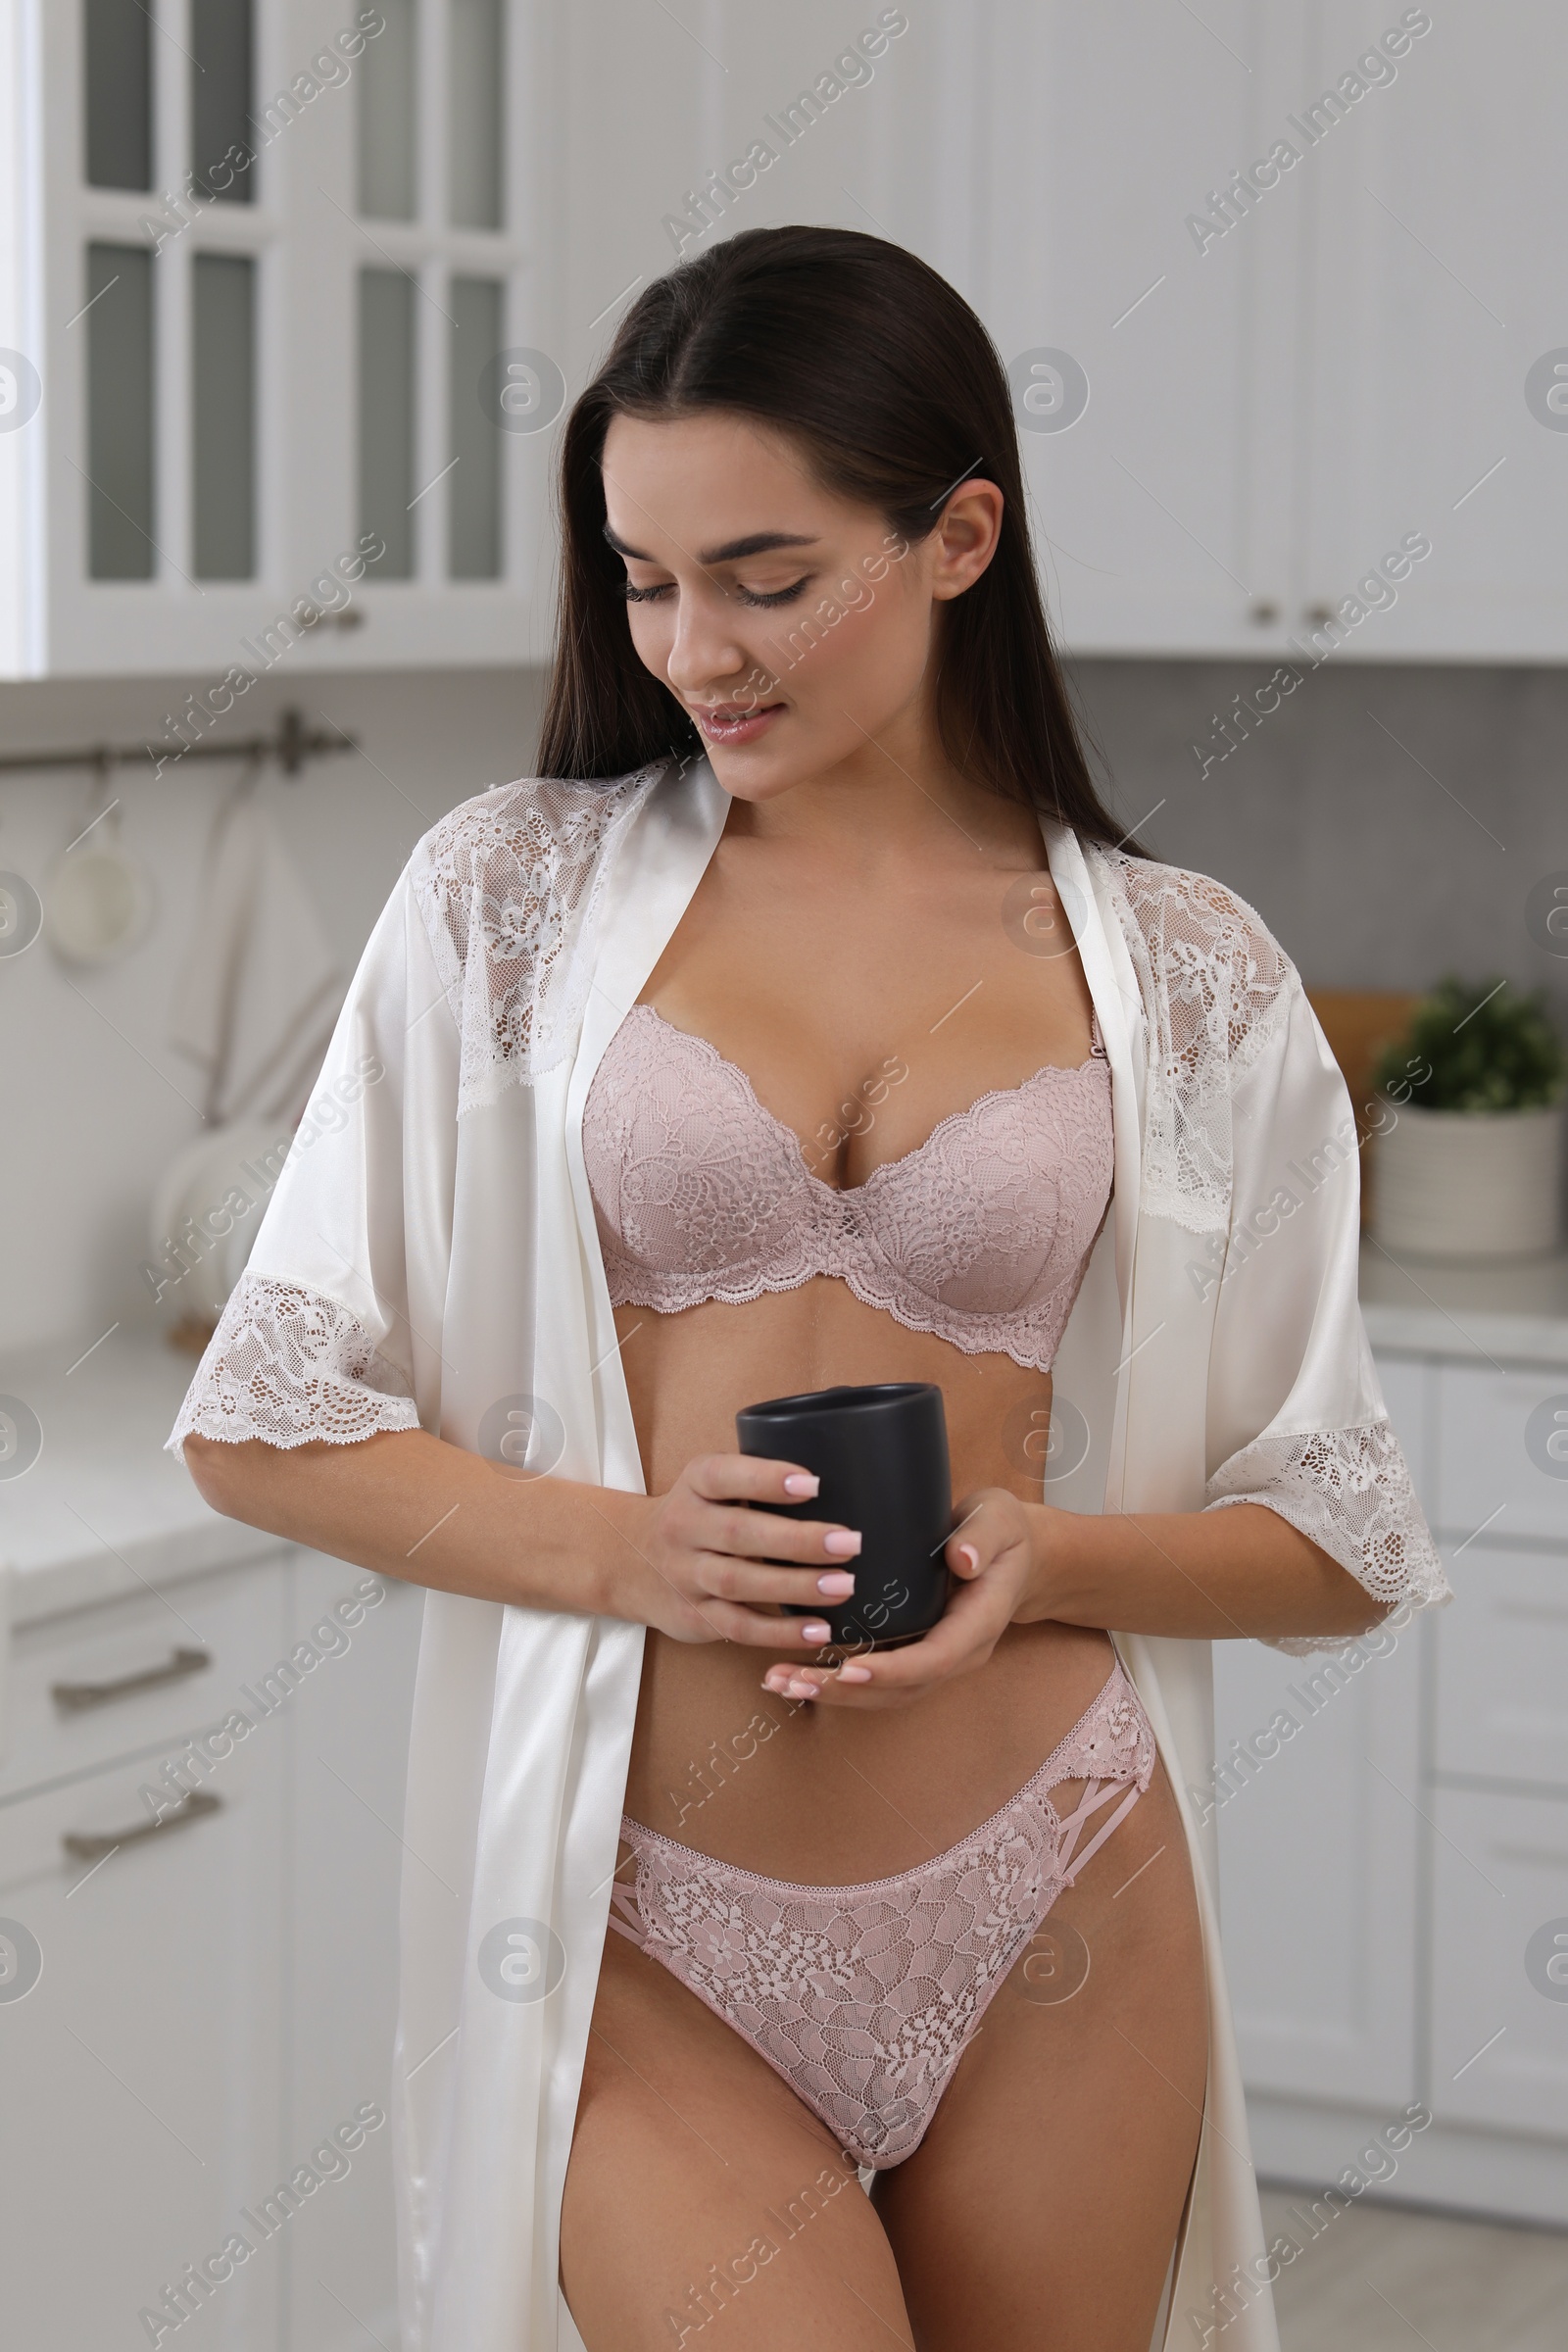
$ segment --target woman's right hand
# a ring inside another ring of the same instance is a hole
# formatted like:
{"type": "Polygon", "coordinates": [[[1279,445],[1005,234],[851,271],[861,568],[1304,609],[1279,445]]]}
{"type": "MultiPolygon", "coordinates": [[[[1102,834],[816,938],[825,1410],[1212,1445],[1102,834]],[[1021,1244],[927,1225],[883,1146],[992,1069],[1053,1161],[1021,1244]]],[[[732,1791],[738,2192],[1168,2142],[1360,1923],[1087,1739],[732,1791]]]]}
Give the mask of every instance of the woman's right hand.
{"type": "Polygon", "coordinates": [[[818,1649],[831,1639],[825,1619],[783,1617],[780,1603],[841,1605],[855,1591],[854,1571],[847,1565],[860,1549],[860,1534],[829,1522],[792,1519],[747,1506],[759,1502],[787,1504],[808,1499],[818,1492],[818,1478],[796,1464],[735,1453],[710,1453],[692,1459],[663,1495],[616,1498],[637,1508],[615,1522],[644,1563],[624,1612],[680,1642],[697,1643],[724,1640],[776,1650],[781,1642],[818,1649]]]}

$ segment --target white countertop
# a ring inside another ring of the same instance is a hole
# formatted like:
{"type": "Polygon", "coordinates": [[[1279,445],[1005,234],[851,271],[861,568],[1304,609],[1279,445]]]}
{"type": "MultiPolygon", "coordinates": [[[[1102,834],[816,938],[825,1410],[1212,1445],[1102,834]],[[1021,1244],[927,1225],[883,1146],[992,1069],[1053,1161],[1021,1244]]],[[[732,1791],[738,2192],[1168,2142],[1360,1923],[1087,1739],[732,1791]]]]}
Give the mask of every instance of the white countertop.
{"type": "Polygon", "coordinates": [[[1528,1365],[1568,1366],[1568,1253],[1494,1266],[1466,1266],[1396,1260],[1368,1238],[1361,1251],[1360,1294],[1368,1335],[1375,1349],[1465,1360],[1488,1360],[1528,1365]]]}
{"type": "MultiPolygon", "coordinates": [[[[20,1396],[37,1417],[43,1432],[42,1452],[24,1476],[0,1480],[0,1569],[10,1568],[10,1616],[14,1624],[172,1582],[273,1550],[280,1539],[218,1515],[202,1500],[188,1475],[162,1447],[196,1366],[152,1332],[119,1329],[97,1346],[90,1332],[0,1360],[0,1396],[20,1396]]],[[[1401,1263],[1368,1241],[1361,1255],[1361,1296],[1369,1336],[1376,1349],[1456,1359],[1568,1367],[1568,1255],[1493,1268],[1401,1263]]]]}
{"type": "Polygon", "coordinates": [[[169,1583],[278,1547],[280,1539],[218,1515],[202,1500],[186,1471],[163,1447],[196,1365],[150,1332],[120,1329],[94,1348],[92,1332],[0,1359],[0,1395],[22,1398],[43,1429],[41,1452],[23,1476],[0,1480],[0,1567],[9,1569],[12,1624],[169,1583]]]}

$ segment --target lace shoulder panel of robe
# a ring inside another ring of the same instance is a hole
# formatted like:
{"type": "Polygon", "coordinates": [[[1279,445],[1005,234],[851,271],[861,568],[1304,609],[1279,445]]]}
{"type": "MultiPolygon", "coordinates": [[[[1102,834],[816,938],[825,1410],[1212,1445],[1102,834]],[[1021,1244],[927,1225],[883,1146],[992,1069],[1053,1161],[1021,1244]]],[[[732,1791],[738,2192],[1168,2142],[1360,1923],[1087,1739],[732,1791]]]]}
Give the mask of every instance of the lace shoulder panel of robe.
{"type": "Polygon", "coordinates": [[[184,1440],[192,1434],[233,1445],[256,1439],[284,1449],[315,1442],[351,1445],[384,1430],[409,1431],[421,1426],[406,1374],[379,1349],[371,1333],[346,1305],[307,1287],[246,1272],[240,1279],[207,1347],[165,1449],[183,1461],[184,1440]]]}
{"type": "Polygon", "coordinates": [[[1210,877],[1114,851],[1091,850],[1108,875],[1112,900],[1140,988],[1146,1014],[1147,1092],[1143,1180],[1145,1213],[1169,1216],[1195,1232],[1222,1230],[1230,1219],[1232,1170],[1231,1118],[1235,1086],[1273,1038],[1300,985],[1294,964],[1251,906],[1210,877]]]}
{"type": "MultiPolygon", "coordinates": [[[[1222,1463],[1206,1486],[1205,1509],[1250,1501],[1270,1507],[1345,1567],[1377,1601],[1415,1609],[1446,1603],[1453,1595],[1414,1490],[1401,1447],[1386,1416],[1369,1423],[1328,1431],[1266,1433],[1222,1463]]],[[[1291,1637],[1268,1643],[1293,1655],[1345,1647],[1361,1637],[1291,1637]]]]}
{"type": "Polygon", "coordinates": [[[495,788],[452,809],[416,845],[409,871],[461,1039],[459,1113],[495,1099],[507,1085],[530,1082],[564,1060],[589,990],[591,932],[613,846],[667,764],[663,760],[620,778],[599,781],[525,779],[495,788]]]}

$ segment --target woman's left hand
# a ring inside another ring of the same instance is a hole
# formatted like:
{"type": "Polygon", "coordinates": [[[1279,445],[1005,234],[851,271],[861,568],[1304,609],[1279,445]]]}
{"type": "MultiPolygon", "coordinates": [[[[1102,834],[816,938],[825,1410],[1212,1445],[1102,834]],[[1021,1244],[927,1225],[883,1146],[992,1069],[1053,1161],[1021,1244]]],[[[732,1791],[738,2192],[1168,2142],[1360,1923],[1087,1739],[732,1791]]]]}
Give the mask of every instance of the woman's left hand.
{"type": "Polygon", "coordinates": [[[909,1704],[939,1684],[978,1669],[987,1661],[1005,1628],[1017,1618],[1024,1603],[1033,1600],[1040,1570],[1038,1548],[1045,1513],[1001,1487],[972,1492],[958,1507],[944,1557],[958,1581],[937,1625],[918,1641],[888,1650],[854,1653],[839,1665],[803,1664],[799,1659],[769,1667],[761,1687],[782,1697],[865,1707],[896,1707],[909,1704]]]}

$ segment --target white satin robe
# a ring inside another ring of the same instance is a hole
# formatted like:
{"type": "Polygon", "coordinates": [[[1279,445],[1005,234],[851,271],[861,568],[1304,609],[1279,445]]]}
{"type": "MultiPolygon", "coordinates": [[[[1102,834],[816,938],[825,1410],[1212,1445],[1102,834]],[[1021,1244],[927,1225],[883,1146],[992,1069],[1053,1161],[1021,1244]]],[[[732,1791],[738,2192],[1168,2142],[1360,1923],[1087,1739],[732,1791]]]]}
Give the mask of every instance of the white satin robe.
{"type": "MultiPolygon", "coordinates": [[[[421,843],[368,941],[308,1114],[174,1434],[342,1443],[416,1424],[494,1457],[507,1411],[559,1475],[640,1492],[643,1478],[582,1156],[582,1105],[603,1051],[674,931],[719,837],[729,802],[705,759],[599,787],[521,783],[466,803],[421,843]]],[[[1251,912],[1203,878],[1086,851],[1066,828],[1044,825],[1049,863],[1071,920],[1110,1062],[1114,1125],[1114,1200],[1056,1362],[1057,1392],[1083,1413],[1093,1441],[1085,1464],[1053,1494],[1075,1509],[1188,1511],[1250,1496],[1283,1511],[1388,1599],[1444,1597],[1441,1572],[1390,1432],[1358,1313],[1356,1154],[1324,1148],[1349,1118],[1346,1091],[1292,969],[1251,912]]],[[[611,1890],[644,1643],[640,1623],[428,1592],[410,1744],[394,2106],[406,2352],[570,2352],[581,2343],[558,2285],[560,2212],[611,1890]]],[[[1192,1849],[1206,1950],[1212,2054],[1198,2169],[1157,2344],[1278,2352],[1217,1928],[1213,1843],[1188,1797],[1213,1771],[1209,1643],[1122,1633],[1117,1644],[1152,1719],[1192,1849]]]]}

